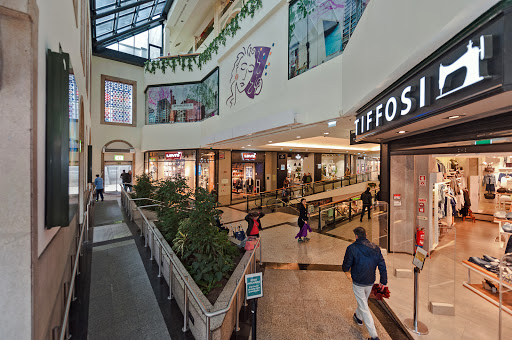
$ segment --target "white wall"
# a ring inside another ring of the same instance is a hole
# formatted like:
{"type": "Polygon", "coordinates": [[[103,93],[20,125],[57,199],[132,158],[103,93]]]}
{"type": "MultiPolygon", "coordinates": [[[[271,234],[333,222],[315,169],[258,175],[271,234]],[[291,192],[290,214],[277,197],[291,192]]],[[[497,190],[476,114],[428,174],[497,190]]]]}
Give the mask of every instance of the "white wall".
{"type": "Polygon", "coordinates": [[[91,100],[92,110],[92,130],[93,152],[93,175],[102,173],[101,164],[101,159],[102,149],[105,144],[114,140],[122,140],[131,144],[135,149],[135,173],[140,174],[143,170],[143,153],[140,152],[141,138],[141,132],[145,123],[145,96],[144,92],[145,86],[144,72],[142,67],[126,64],[103,58],[97,57],[93,57],[92,62],[92,74],[91,78],[92,90],[91,100]],[[125,79],[132,80],[137,82],[137,127],[101,124],[101,101],[102,97],[101,88],[101,75],[107,75],[125,79]]]}
{"type": "Polygon", "coordinates": [[[304,124],[320,122],[346,114],[351,115],[359,108],[439,47],[498,1],[494,0],[457,0],[449,1],[437,0],[426,2],[404,0],[370,1],[368,6],[343,54],[288,81],[288,1],[263,0],[263,8],[257,11],[254,19],[247,19],[241,23],[242,29],[232,38],[228,38],[226,46],[220,48],[218,53],[203,69],[192,72],[178,70],[174,73],[145,74],[147,85],[199,80],[218,65],[220,69],[220,115],[200,123],[155,127],[145,127],[142,134],[142,149],[159,149],[195,147],[298,122],[304,124]],[[237,54],[250,43],[254,46],[272,46],[267,76],[263,76],[263,86],[260,94],[252,100],[243,93],[238,93],[236,104],[231,107],[225,103],[230,95],[230,77],[237,54]],[[195,136],[193,140],[185,136],[195,136]]]}
{"type": "Polygon", "coordinates": [[[352,115],[361,107],[424,59],[500,0],[436,0],[422,1],[400,0],[377,1],[371,0],[368,5],[342,56],[342,64],[344,75],[342,79],[343,85],[343,113],[352,115]]]}

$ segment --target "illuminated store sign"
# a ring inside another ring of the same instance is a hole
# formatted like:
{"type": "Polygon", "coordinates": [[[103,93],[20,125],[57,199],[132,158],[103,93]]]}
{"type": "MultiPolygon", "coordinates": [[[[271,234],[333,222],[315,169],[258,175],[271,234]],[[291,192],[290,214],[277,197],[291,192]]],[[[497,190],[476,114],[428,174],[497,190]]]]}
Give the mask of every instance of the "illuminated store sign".
{"type": "Polygon", "coordinates": [[[242,153],[242,160],[247,161],[255,161],[256,159],[256,153],[242,153]]]}
{"type": "Polygon", "coordinates": [[[166,152],[165,155],[166,159],[170,160],[181,159],[183,154],[181,153],[183,152],[166,152]]]}
{"type": "Polygon", "coordinates": [[[474,93],[487,89],[494,84],[491,80],[499,78],[494,76],[500,74],[501,67],[496,67],[499,61],[494,61],[496,54],[501,54],[501,51],[494,52],[493,40],[500,37],[489,34],[480,34],[472,39],[465,40],[457,45],[452,52],[444,56],[441,61],[435,61],[404,82],[402,86],[389,91],[389,94],[369,105],[357,117],[355,121],[355,137],[378,130],[397,121],[409,121],[415,118],[433,113],[440,108],[468,96],[468,94],[460,91],[471,86],[474,93]],[[490,75],[488,70],[492,70],[494,75],[490,75]]]}
{"type": "Polygon", "coordinates": [[[124,161],[124,155],[114,155],[114,160],[117,161],[124,161]]]}

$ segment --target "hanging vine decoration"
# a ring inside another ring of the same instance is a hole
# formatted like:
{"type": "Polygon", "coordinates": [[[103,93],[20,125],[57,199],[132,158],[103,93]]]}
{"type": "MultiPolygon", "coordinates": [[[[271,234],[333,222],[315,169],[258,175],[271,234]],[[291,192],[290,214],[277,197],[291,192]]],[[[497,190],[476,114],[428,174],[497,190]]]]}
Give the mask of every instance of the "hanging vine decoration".
{"type": "Polygon", "coordinates": [[[151,60],[145,61],[145,72],[155,74],[157,69],[160,69],[164,75],[167,68],[171,69],[174,73],[179,65],[183,72],[186,68],[189,71],[193,71],[195,64],[200,70],[209,61],[211,60],[213,55],[218,53],[220,45],[225,46],[228,37],[234,37],[241,28],[240,22],[249,16],[253,18],[257,10],[263,6],[262,0],[248,0],[241,10],[220,33],[206,48],[201,54],[192,56],[181,56],[151,60]]]}

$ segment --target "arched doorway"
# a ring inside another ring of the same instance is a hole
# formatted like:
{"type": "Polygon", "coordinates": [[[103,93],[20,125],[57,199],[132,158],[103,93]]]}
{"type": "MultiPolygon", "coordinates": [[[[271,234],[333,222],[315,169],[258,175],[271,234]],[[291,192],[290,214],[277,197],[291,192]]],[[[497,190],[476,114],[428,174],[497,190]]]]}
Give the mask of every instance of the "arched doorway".
{"type": "Polygon", "coordinates": [[[107,143],[103,148],[102,153],[101,166],[103,173],[105,192],[119,192],[121,188],[122,182],[121,173],[122,175],[124,170],[127,173],[131,173],[131,181],[133,181],[133,171],[135,168],[135,155],[133,146],[128,142],[121,140],[114,140],[107,143]]]}

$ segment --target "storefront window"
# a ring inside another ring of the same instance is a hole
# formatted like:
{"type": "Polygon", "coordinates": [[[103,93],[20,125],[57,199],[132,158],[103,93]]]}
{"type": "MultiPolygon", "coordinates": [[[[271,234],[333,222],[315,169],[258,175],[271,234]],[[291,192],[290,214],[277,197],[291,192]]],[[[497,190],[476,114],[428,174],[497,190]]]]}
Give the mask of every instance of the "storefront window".
{"type": "Polygon", "coordinates": [[[290,181],[290,185],[298,184],[302,183],[302,179],[304,175],[304,161],[303,157],[299,154],[294,155],[290,156],[287,159],[287,176],[290,181]]]}
{"type": "Polygon", "coordinates": [[[232,200],[243,199],[249,194],[258,193],[265,190],[264,185],[264,170],[265,152],[232,152],[232,200]]]}
{"type": "Polygon", "coordinates": [[[188,186],[192,189],[195,189],[196,177],[196,150],[186,150],[182,151],[147,152],[147,166],[146,170],[153,180],[163,180],[179,176],[185,178],[188,186]]]}
{"type": "Polygon", "coordinates": [[[322,154],[322,179],[331,179],[342,178],[345,174],[346,171],[345,166],[345,156],[347,155],[341,154],[322,154]]]}
{"type": "Polygon", "coordinates": [[[211,150],[200,150],[199,153],[198,176],[198,186],[203,188],[210,192],[211,192],[215,189],[216,179],[215,155],[215,151],[211,150]]]}
{"type": "Polygon", "coordinates": [[[369,0],[296,0],[289,5],[289,78],[292,78],[329,60],[343,52],[369,0]]]}

